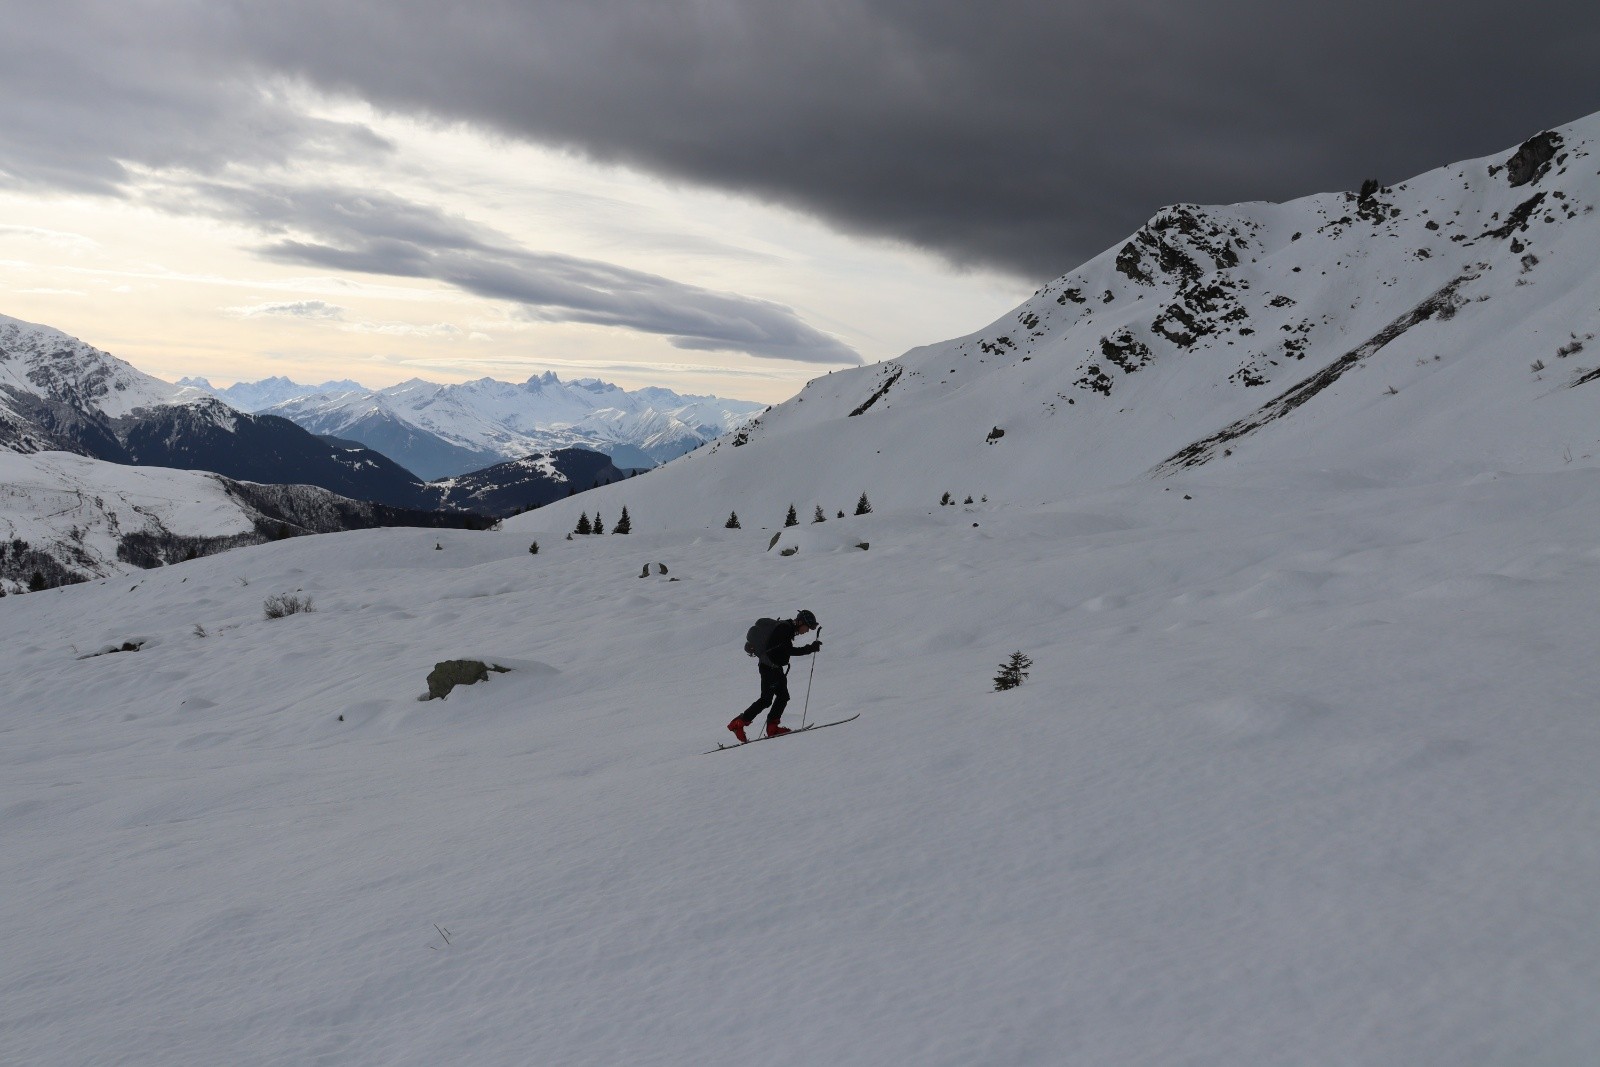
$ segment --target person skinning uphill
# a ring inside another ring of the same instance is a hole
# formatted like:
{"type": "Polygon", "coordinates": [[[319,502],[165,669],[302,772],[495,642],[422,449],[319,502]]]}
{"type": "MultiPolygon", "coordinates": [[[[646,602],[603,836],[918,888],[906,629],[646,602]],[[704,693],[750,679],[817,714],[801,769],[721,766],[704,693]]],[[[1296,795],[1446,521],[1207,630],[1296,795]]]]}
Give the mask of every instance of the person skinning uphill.
{"type": "Polygon", "coordinates": [[[792,731],[781,725],[781,718],[790,698],[787,683],[787,669],[792,656],[814,654],[821,648],[820,639],[799,647],[792,647],[793,639],[819,629],[815,615],[810,610],[799,610],[792,620],[760,620],[747,636],[746,651],[757,658],[761,685],[760,698],[729,723],[727,728],[742,742],[748,741],[746,729],[761,711],[770,707],[765,730],[767,737],[778,736],[792,731]]]}

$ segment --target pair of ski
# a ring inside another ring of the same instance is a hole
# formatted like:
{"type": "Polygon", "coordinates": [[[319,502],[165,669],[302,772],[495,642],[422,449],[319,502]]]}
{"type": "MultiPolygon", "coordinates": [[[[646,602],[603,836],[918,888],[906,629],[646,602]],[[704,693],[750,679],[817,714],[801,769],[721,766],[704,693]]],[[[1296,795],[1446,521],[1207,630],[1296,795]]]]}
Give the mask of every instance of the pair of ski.
{"type": "Polygon", "coordinates": [[[746,742],[737,742],[729,744],[719,743],[715,749],[707,751],[701,754],[711,754],[716,752],[732,750],[763,741],[797,736],[820,729],[853,721],[861,716],[859,712],[857,714],[844,719],[823,723],[812,723],[786,733],[773,736],[762,736],[754,738],[746,742]]]}

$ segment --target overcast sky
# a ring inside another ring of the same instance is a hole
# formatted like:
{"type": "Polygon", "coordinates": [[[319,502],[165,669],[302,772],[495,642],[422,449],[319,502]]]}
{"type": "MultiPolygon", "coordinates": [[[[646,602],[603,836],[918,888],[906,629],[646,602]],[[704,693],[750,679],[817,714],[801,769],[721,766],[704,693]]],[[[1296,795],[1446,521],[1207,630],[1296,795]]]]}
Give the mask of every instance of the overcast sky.
{"type": "Polygon", "coordinates": [[[1123,238],[1165,203],[1272,200],[1403,179],[1433,167],[1510,148],[1531,134],[1600,109],[1600,4],[1578,3],[1265,2],[822,0],[346,0],[0,0],[0,313],[58,326],[162,376],[353,378],[378,386],[415,375],[439,380],[558,373],[777,401],[811,376],[980,328],[1041,285],[1123,238]]]}

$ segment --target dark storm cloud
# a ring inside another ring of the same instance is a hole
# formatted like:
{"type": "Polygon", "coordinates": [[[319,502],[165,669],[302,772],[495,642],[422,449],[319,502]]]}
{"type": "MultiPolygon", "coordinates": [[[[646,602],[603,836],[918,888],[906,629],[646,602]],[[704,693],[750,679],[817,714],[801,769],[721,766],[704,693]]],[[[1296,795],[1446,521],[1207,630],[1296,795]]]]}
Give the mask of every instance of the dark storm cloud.
{"type": "Polygon", "coordinates": [[[367,127],[302,115],[284,101],[269,71],[244,67],[222,42],[234,33],[223,6],[170,0],[61,0],[47,4],[0,0],[0,187],[120,195],[140,169],[179,168],[209,175],[235,164],[252,165],[381,157],[391,146],[367,127]]]}
{"type": "Polygon", "coordinates": [[[965,262],[994,264],[1033,276],[1061,272],[1123,236],[1167,202],[1285,199],[1321,190],[1355,188],[1369,175],[1390,183],[1442,164],[1507,148],[1537,131],[1600,109],[1592,57],[1600,51],[1600,7],[1590,1],[1516,5],[1470,0],[1444,5],[1413,0],[1294,4],[1265,0],[1177,4],[1152,0],[989,0],[660,0],[535,0],[443,5],[427,0],[355,0],[330,13],[320,0],[280,0],[243,17],[241,38],[259,61],[394,106],[493,124],[504,131],[795,205],[848,229],[907,240],[965,262]]]}
{"type": "Polygon", "coordinates": [[[396,108],[464,122],[796,206],[847,230],[913,242],[963,263],[996,265],[1034,278],[1061,272],[1119,239],[1167,202],[1284,199],[1320,190],[1355,188],[1368,176],[1392,183],[1443,163],[1505,149],[1537,131],[1600,109],[1591,58],[1600,50],[1600,7],[1576,0],[1518,5],[1410,0],[1296,4],[1265,0],[1178,4],[1141,0],[988,0],[481,0],[453,5],[427,0],[207,0],[60,1],[17,11],[0,43],[0,168],[15,180],[117,189],[125,162],[200,166],[320,144],[322,151],[362,151],[360,130],[317,130],[256,88],[286,74],[396,108]]]}
{"type": "Polygon", "coordinates": [[[199,212],[250,225],[275,238],[259,252],[276,261],[325,269],[437,280],[483,297],[517,303],[530,319],[617,327],[667,337],[671,345],[685,350],[742,352],[772,358],[855,365],[862,361],[853,349],[807,325],[788,307],[733,294],[721,293],[591,259],[527,250],[503,235],[458,217],[384,193],[343,188],[197,182],[180,187],[150,201],[166,209],[199,212]]]}

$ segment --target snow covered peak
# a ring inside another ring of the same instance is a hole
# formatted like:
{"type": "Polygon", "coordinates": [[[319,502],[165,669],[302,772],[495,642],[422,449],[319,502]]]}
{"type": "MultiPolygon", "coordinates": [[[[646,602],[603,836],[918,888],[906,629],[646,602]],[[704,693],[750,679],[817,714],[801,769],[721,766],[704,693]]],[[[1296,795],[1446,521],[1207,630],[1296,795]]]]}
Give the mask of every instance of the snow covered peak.
{"type": "Polygon", "coordinates": [[[93,410],[115,419],[141,407],[182,402],[187,394],[180,387],[143,373],[128,364],[57,329],[0,315],[0,401],[14,412],[20,403],[63,404],[77,410],[93,410]]]}

